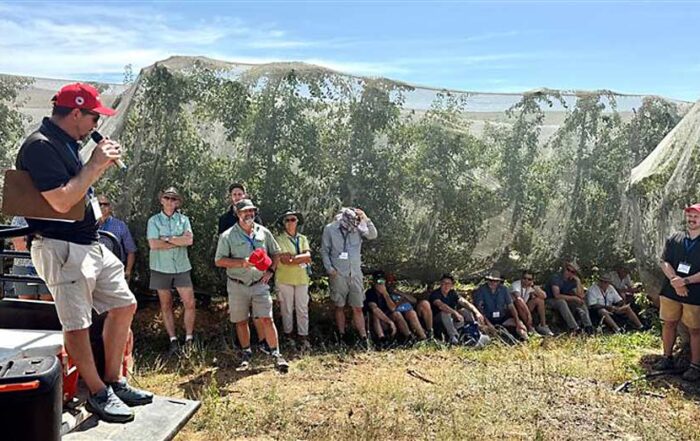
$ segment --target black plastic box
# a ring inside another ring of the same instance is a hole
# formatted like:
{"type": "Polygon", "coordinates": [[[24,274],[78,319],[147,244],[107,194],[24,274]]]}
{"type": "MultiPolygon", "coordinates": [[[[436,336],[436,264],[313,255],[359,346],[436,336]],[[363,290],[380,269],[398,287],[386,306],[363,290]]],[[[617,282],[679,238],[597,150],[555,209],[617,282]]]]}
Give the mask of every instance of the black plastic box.
{"type": "Polygon", "coordinates": [[[44,357],[16,358],[8,361],[0,362],[0,426],[2,430],[0,437],[3,441],[45,441],[60,440],[60,436],[62,412],[62,375],[61,364],[56,356],[44,357]]]}

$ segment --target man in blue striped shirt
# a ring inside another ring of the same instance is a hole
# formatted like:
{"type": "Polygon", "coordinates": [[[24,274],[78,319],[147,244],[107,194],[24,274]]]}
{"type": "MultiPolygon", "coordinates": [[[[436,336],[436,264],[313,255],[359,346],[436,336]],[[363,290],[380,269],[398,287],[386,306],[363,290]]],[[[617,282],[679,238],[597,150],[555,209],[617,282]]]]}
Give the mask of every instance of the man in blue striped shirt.
{"type": "Polygon", "coordinates": [[[100,230],[112,233],[117,239],[121,247],[121,259],[125,266],[125,276],[128,282],[131,277],[134,265],[137,248],[128,227],[125,222],[113,216],[111,202],[105,195],[99,195],[98,199],[102,215],[98,222],[100,230]]]}

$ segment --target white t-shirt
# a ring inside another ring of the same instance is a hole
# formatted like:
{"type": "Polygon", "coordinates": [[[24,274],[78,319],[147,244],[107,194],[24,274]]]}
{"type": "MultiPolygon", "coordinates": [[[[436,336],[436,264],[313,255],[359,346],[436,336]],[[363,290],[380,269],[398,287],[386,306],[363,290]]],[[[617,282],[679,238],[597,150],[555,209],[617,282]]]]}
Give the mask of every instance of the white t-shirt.
{"type": "Polygon", "coordinates": [[[621,290],[627,288],[634,288],[629,274],[622,278],[621,279],[616,270],[611,272],[606,275],[611,279],[612,284],[617,290],[621,290]]]}
{"type": "Polygon", "coordinates": [[[531,293],[534,291],[534,287],[532,286],[525,288],[522,287],[522,280],[515,280],[511,285],[510,292],[523,299],[524,302],[528,303],[531,293]]]}
{"type": "Polygon", "coordinates": [[[587,290],[586,297],[587,306],[601,305],[602,306],[613,306],[614,304],[622,301],[621,297],[613,286],[610,284],[604,294],[598,284],[594,284],[587,290]]]}

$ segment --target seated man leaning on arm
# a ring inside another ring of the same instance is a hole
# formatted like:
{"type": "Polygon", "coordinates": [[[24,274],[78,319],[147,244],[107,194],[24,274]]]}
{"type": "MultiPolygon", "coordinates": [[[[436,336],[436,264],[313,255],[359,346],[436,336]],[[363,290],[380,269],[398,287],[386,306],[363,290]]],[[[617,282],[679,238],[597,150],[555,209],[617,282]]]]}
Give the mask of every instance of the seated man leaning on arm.
{"type": "Polygon", "coordinates": [[[449,344],[457,344],[459,341],[459,330],[468,323],[476,321],[480,325],[485,325],[485,321],[483,316],[476,307],[467,300],[459,296],[453,288],[455,281],[452,275],[448,274],[443,274],[440,280],[440,288],[432,292],[429,297],[429,301],[433,309],[433,313],[436,328],[440,327],[445,331],[449,344]]]}
{"type": "Polygon", "coordinates": [[[618,264],[615,270],[607,274],[607,276],[610,280],[610,282],[622,298],[625,304],[634,303],[634,295],[640,291],[639,287],[635,287],[631,279],[629,269],[625,264],[618,264]]]}
{"type": "Polygon", "coordinates": [[[562,273],[553,275],[545,288],[547,294],[546,307],[557,310],[565,322],[570,331],[574,332],[578,332],[580,328],[574,317],[572,310],[576,312],[580,319],[586,333],[593,333],[594,331],[585,302],[585,291],[578,276],[579,268],[577,264],[573,262],[565,262],[562,273]]]}
{"type": "Polygon", "coordinates": [[[598,282],[590,287],[587,292],[586,299],[590,312],[592,318],[598,323],[602,320],[610,329],[617,333],[622,331],[614,319],[614,316],[619,316],[626,317],[636,329],[641,330],[642,324],[634,312],[629,304],[625,304],[622,298],[611,284],[611,280],[606,274],[599,277],[598,282]]]}
{"type": "Polygon", "coordinates": [[[487,329],[495,330],[495,326],[503,326],[510,332],[515,332],[516,336],[523,340],[527,340],[527,329],[519,317],[508,290],[502,284],[503,280],[500,276],[500,272],[493,270],[485,278],[487,282],[479,287],[474,294],[474,302],[477,308],[484,317],[484,321],[487,329]]]}

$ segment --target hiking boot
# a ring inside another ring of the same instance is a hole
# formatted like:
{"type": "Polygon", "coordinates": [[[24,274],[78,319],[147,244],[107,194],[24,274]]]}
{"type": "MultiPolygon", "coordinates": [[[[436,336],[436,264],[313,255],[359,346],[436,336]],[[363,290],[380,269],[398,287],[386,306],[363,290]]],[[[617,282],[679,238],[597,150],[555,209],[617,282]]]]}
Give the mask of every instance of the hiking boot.
{"type": "Polygon", "coordinates": [[[289,365],[287,361],[284,359],[282,355],[278,353],[278,354],[274,356],[275,358],[275,366],[278,371],[282,373],[287,373],[289,369],[289,365]]]}
{"type": "Polygon", "coordinates": [[[177,340],[171,340],[169,344],[169,348],[167,354],[169,356],[175,356],[179,355],[180,349],[177,340]]]}
{"type": "Polygon", "coordinates": [[[306,352],[311,351],[312,347],[310,341],[305,337],[300,337],[299,346],[299,350],[303,352],[306,352]]]}
{"type": "Polygon", "coordinates": [[[554,335],[550,328],[546,325],[540,325],[535,328],[536,332],[543,336],[545,336],[549,337],[554,336],[554,335]]]}
{"type": "Polygon", "coordinates": [[[245,371],[249,370],[252,357],[252,351],[250,349],[242,351],[241,357],[241,361],[237,369],[235,370],[240,371],[245,371]]]}
{"type": "Polygon", "coordinates": [[[672,356],[663,356],[658,362],[653,365],[653,369],[656,371],[664,371],[673,370],[675,366],[674,365],[674,361],[672,356]]]}
{"type": "Polygon", "coordinates": [[[153,394],[149,392],[132,387],[127,382],[125,378],[123,378],[117,382],[109,383],[109,385],[112,389],[114,393],[122,402],[128,406],[136,406],[151,403],[153,400],[153,394]]]}
{"type": "Polygon", "coordinates": [[[103,390],[95,394],[89,396],[86,403],[86,409],[94,414],[103,421],[113,423],[125,423],[134,420],[134,413],[114,392],[110,386],[106,386],[103,390]]]}
{"type": "Polygon", "coordinates": [[[592,326],[588,326],[584,327],[584,333],[588,335],[594,335],[596,332],[595,328],[592,326]]]}
{"type": "Polygon", "coordinates": [[[689,382],[697,382],[700,378],[700,365],[695,364],[691,363],[689,367],[682,375],[682,379],[689,382]]]}

